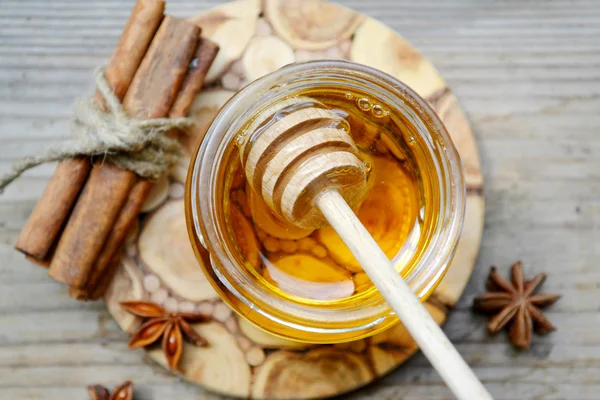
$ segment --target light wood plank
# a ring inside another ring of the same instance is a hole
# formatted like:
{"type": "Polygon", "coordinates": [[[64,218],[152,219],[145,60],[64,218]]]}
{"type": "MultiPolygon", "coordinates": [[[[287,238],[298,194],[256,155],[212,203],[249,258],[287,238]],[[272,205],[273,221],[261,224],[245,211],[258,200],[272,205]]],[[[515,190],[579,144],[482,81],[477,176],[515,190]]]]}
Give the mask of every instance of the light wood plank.
{"type": "MultiPolygon", "coordinates": [[[[338,2],[366,13],[397,29],[437,66],[467,111],[477,137],[486,179],[486,224],[479,260],[471,281],[444,329],[497,399],[597,399],[600,388],[597,377],[600,369],[599,309],[600,195],[600,11],[597,0],[507,0],[488,2],[430,0],[419,2],[408,0],[344,0],[338,2]],[[504,334],[489,338],[485,330],[486,318],[470,313],[471,299],[482,290],[489,265],[496,264],[504,274],[515,259],[523,259],[528,276],[545,270],[550,276],[543,290],[562,293],[564,298],[546,313],[559,330],[548,337],[535,337],[531,352],[516,352],[507,344],[504,334]]],[[[142,351],[126,351],[126,338],[99,304],[74,303],[62,288],[47,279],[45,270],[30,264],[11,248],[19,231],[55,166],[48,164],[28,173],[0,197],[0,398],[85,399],[85,385],[98,382],[112,386],[127,378],[135,380],[140,398],[218,399],[201,389],[182,382],[144,358],[142,351]]],[[[0,171],[6,171],[17,157],[38,151],[68,135],[70,107],[78,96],[89,91],[91,71],[108,58],[131,6],[131,1],[100,0],[3,0],[0,9],[0,171]]],[[[417,356],[396,372],[373,385],[346,397],[352,399],[401,399],[451,398],[450,393],[422,356],[417,356]]],[[[170,0],[168,10],[182,16],[193,14],[223,1],[170,0]]]]}

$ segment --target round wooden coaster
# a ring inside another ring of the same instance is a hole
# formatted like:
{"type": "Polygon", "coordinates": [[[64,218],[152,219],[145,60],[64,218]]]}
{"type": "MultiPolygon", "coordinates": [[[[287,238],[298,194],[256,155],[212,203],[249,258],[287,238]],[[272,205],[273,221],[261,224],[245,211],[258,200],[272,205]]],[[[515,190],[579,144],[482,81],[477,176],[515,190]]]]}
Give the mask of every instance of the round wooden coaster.
{"type": "MultiPolygon", "coordinates": [[[[179,372],[183,378],[217,392],[240,397],[289,399],[333,396],[370,383],[401,364],[419,349],[401,324],[368,339],[339,345],[311,345],[292,342],[265,333],[236,315],[219,298],[205,278],[192,251],[187,234],[182,197],[189,158],[155,186],[136,230],[130,236],[124,257],[105,299],[108,309],[122,329],[131,333],[141,321],[120,309],[119,301],[145,299],[161,304],[169,310],[194,311],[212,314],[213,322],[193,326],[211,344],[205,349],[185,343],[179,372]]],[[[350,60],[368,65],[393,75],[413,88],[433,106],[446,125],[460,153],[465,170],[467,187],[467,208],[464,228],[455,258],[446,276],[426,305],[436,320],[441,324],[462,293],[474,266],[483,228],[483,182],[477,148],[470,126],[455,97],[433,66],[399,35],[381,23],[338,5],[314,0],[243,0],[220,6],[193,18],[203,29],[203,35],[218,43],[222,48],[208,75],[208,87],[196,98],[191,114],[198,120],[192,134],[184,143],[191,150],[221,106],[238,90],[253,80],[291,62],[326,58],[350,60]]],[[[151,358],[166,367],[165,359],[160,349],[147,351],[151,358]]]]}

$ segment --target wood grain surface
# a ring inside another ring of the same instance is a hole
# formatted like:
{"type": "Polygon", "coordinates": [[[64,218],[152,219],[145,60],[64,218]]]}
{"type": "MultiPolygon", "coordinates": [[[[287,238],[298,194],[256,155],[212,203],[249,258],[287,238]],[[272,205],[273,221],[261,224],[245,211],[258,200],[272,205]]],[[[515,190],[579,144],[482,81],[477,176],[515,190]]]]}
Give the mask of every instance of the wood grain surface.
{"type": "MultiPolygon", "coordinates": [[[[340,3],[372,16],[400,32],[438,68],[468,113],[478,141],[486,184],[486,224],[480,255],[471,280],[444,329],[497,399],[596,399],[600,388],[599,282],[597,255],[600,251],[600,146],[600,6],[596,0],[552,1],[545,0],[480,2],[462,1],[350,1],[340,3]],[[485,332],[486,319],[472,314],[469,307],[474,295],[481,290],[490,264],[496,264],[504,271],[515,258],[524,260],[526,273],[549,272],[545,290],[564,294],[564,298],[546,313],[559,329],[548,337],[535,337],[530,352],[515,352],[502,335],[490,339],[485,332]]],[[[126,337],[100,304],[75,303],[59,285],[47,279],[45,270],[30,264],[11,248],[19,231],[55,166],[44,166],[32,171],[0,197],[0,398],[47,399],[82,399],[88,383],[116,384],[127,378],[137,382],[139,398],[218,399],[198,387],[182,383],[138,352],[126,350],[126,337]]],[[[0,11],[0,171],[5,171],[16,158],[45,149],[67,131],[71,103],[89,87],[91,70],[109,57],[131,7],[130,1],[61,0],[56,2],[3,0],[0,11]]],[[[440,379],[422,356],[416,356],[393,374],[345,398],[422,399],[452,398],[440,379]]],[[[188,16],[222,2],[172,0],[167,10],[179,16],[188,16]]]]}

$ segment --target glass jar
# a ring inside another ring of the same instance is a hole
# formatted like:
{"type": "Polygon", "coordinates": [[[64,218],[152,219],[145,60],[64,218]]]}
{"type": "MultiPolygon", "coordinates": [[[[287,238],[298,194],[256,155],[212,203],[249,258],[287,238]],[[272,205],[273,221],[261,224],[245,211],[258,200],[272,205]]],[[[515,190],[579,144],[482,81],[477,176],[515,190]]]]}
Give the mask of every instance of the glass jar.
{"type": "Polygon", "coordinates": [[[258,284],[236,255],[236,247],[227,231],[224,202],[225,188],[231,183],[226,170],[227,160],[239,156],[236,144],[240,131],[264,108],[309,89],[318,90],[333,87],[363,94],[374,102],[382,104],[406,123],[401,139],[410,144],[421,180],[422,203],[419,211],[421,222],[418,242],[406,243],[393,263],[421,301],[425,301],[442,279],[450,264],[460,235],[465,209],[465,187],[459,156],[448,133],[437,115],[414,91],[389,75],[363,65],[342,61],[314,61],[289,65],[259,79],[244,88],[227,102],[213,121],[192,159],[188,174],[185,197],[186,217],[192,246],[209,280],[225,302],[243,317],[268,332],[292,340],[316,343],[334,343],[360,339],[377,333],[395,324],[399,320],[376,290],[347,302],[315,301],[297,301],[279,296],[267,287],[258,284]]]}

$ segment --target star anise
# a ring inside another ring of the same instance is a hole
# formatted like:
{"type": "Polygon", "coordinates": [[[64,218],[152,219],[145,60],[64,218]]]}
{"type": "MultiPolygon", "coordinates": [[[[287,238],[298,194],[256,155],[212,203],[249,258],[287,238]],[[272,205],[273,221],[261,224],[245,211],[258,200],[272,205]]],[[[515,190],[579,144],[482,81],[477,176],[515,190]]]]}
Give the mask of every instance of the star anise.
{"type": "Polygon", "coordinates": [[[138,330],[132,337],[129,343],[129,348],[145,347],[157,342],[162,336],[162,348],[167,360],[169,368],[176,370],[183,350],[183,340],[184,336],[191,343],[197,346],[207,346],[208,342],[191,327],[189,323],[202,322],[207,322],[211,318],[204,314],[192,313],[169,312],[159,305],[151,302],[135,301],[129,302],[121,302],[119,305],[127,311],[139,317],[148,319],[138,330]]]}
{"type": "Polygon", "coordinates": [[[554,331],[555,327],[543,314],[540,309],[555,303],[561,296],[554,294],[540,294],[536,293],[546,279],[546,274],[542,273],[535,276],[531,280],[525,281],[521,262],[519,261],[511,266],[511,282],[498,274],[496,267],[492,267],[487,282],[488,292],[475,298],[473,304],[474,310],[486,313],[496,314],[489,320],[488,331],[493,335],[507,326],[509,338],[515,347],[525,349],[530,346],[533,329],[539,334],[544,334],[554,331]]]}
{"type": "Polygon", "coordinates": [[[90,400],[133,400],[134,385],[131,381],[127,381],[114,389],[112,395],[109,395],[109,391],[103,386],[99,385],[91,385],[87,388],[90,400]]]}

